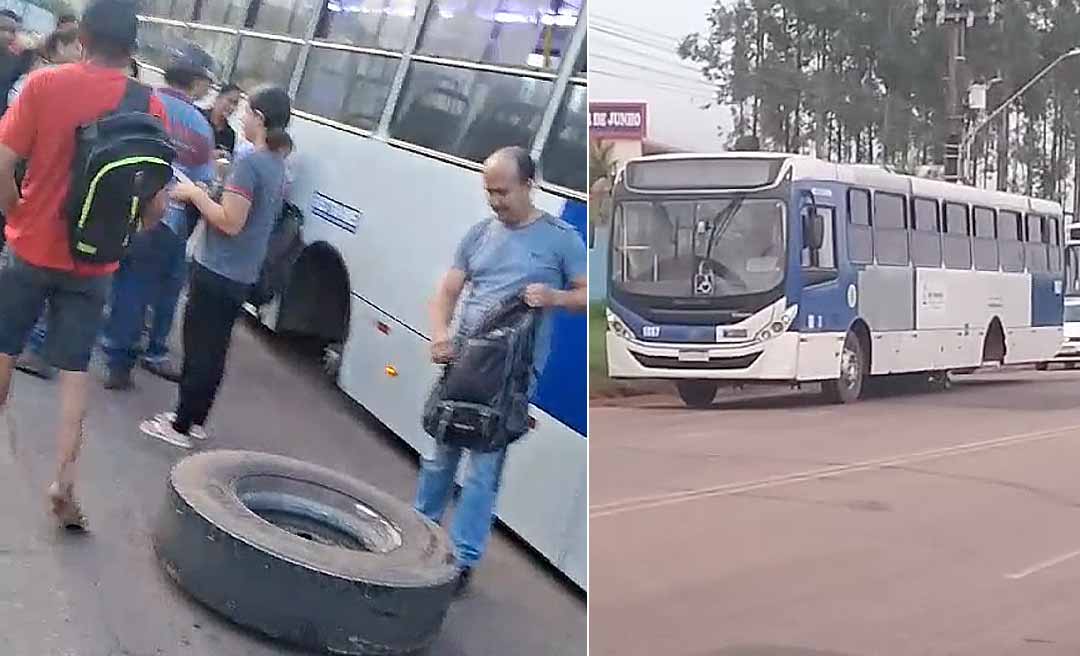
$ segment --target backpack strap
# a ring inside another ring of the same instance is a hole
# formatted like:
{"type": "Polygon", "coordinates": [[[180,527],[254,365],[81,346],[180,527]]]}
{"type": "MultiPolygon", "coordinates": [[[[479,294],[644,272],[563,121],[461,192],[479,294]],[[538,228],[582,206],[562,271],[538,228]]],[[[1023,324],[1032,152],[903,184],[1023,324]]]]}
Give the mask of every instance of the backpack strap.
{"type": "Polygon", "coordinates": [[[149,108],[152,91],[149,87],[129,77],[126,81],[125,91],[116,110],[117,113],[135,112],[142,113],[149,113],[149,108]]]}

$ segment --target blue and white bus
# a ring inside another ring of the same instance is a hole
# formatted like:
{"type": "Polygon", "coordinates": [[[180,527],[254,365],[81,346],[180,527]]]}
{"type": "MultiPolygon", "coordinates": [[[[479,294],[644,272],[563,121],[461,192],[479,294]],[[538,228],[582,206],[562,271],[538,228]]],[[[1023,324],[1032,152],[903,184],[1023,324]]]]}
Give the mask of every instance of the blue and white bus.
{"type": "Polygon", "coordinates": [[[709,406],[720,382],[822,383],[826,396],[842,403],[859,399],[867,377],[920,372],[936,376],[989,364],[1038,363],[1052,358],[1062,342],[1063,286],[1063,210],[1057,203],[891,173],[878,166],[834,164],[803,156],[743,152],[726,154],[656,156],[630,160],[615,181],[609,264],[607,353],[612,378],[672,379],[688,406],[709,406]]]}
{"type": "MultiPolygon", "coordinates": [[[[430,361],[427,305],[458,241],[471,225],[490,214],[480,173],[482,160],[499,147],[518,144],[531,149],[539,164],[541,180],[534,199],[540,207],[572,223],[585,236],[587,211],[586,38],[583,0],[522,0],[511,3],[488,0],[148,0],[140,27],[140,61],[147,82],[157,82],[171,51],[184,41],[195,42],[221,62],[220,76],[247,89],[268,81],[289,89],[294,101],[291,201],[304,211],[303,250],[280,300],[258,311],[262,322],[276,331],[314,336],[326,343],[328,360],[341,362],[335,374],[340,387],[416,450],[431,443],[420,424],[420,413],[437,371],[430,361]]],[[[585,316],[558,316],[552,354],[533,411],[537,429],[511,449],[497,512],[501,520],[582,589],[586,581],[587,326],[585,316]]]]}

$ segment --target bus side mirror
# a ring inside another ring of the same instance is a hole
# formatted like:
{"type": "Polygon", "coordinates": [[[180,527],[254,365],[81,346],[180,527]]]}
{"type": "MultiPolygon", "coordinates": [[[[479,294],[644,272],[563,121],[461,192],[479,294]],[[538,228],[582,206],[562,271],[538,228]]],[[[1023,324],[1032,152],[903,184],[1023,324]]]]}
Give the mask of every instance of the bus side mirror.
{"type": "Polygon", "coordinates": [[[803,210],[803,236],[804,246],[812,250],[821,250],[824,240],[824,218],[819,214],[814,206],[806,206],[803,210]]]}

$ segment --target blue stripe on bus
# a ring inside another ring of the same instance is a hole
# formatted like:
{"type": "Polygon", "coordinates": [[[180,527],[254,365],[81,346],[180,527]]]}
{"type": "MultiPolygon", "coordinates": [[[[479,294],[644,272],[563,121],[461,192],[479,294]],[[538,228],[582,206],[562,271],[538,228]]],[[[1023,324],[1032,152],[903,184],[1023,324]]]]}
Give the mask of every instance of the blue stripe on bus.
{"type": "Polygon", "coordinates": [[[1063,321],[1063,293],[1056,293],[1055,282],[1060,286],[1061,274],[1032,273],[1031,277],[1032,305],[1032,327],[1061,326],[1063,321]]]}
{"type": "MultiPolygon", "coordinates": [[[[588,335],[587,318],[583,313],[555,312],[551,354],[540,379],[534,401],[535,405],[585,437],[587,428],[587,347],[588,335]]],[[[584,202],[566,201],[561,218],[574,226],[584,241],[586,237],[587,223],[587,208],[584,202]]]]}

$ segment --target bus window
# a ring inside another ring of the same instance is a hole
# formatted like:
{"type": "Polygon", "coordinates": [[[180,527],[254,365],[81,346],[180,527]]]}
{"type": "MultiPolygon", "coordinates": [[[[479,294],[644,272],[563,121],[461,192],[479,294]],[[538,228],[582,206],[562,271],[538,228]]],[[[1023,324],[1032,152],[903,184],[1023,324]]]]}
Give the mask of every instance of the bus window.
{"type": "Polygon", "coordinates": [[[390,130],[390,137],[480,163],[498,148],[515,145],[529,148],[553,89],[551,81],[491,72],[458,68],[418,61],[413,63],[406,79],[390,130]]]}
{"type": "Polygon", "coordinates": [[[327,0],[315,38],[362,47],[377,48],[392,51],[404,51],[407,45],[409,33],[418,4],[416,0],[327,0]]]}
{"type": "Polygon", "coordinates": [[[909,264],[909,250],[905,204],[905,197],[900,195],[878,192],[874,194],[873,239],[875,258],[879,264],[903,266],[909,264]]]}
{"type": "Polygon", "coordinates": [[[943,236],[943,257],[946,268],[957,269],[970,269],[972,265],[972,257],[970,239],[970,229],[968,211],[968,207],[960,204],[945,202],[945,230],[943,236]]]}
{"type": "Polygon", "coordinates": [[[804,270],[804,279],[807,286],[835,278],[836,262],[835,213],[834,208],[818,206],[817,211],[823,222],[823,236],[821,249],[814,251],[804,246],[801,252],[801,265],[804,270]]]}
{"type": "Polygon", "coordinates": [[[1029,272],[1047,272],[1048,266],[1047,247],[1043,241],[1043,216],[1029,214],[1026,218],[1026,226],[1025,261],[1029,272]]]}
{"type": "Polygon", "coordinates": [[[999,263],[998,246],[996,240],[996,219],[994,210],[983,207],[974,207],[973,212],[974,239],[972,246],[974,262],[976,270],[995,271],[999,269],[999,263]]]}
{"type": "Polygon", "coordinates": [[[1055,217],[1046,217],[1046,229],[1044,233],[1046,243],[1048,244],[1048,262],[1050,271],[1055,272],[1059,272],[1062,268],[1061,240],[1060,221],[1055,217]]]}
{"type": "Polygon", "coordinates": [[[870,263],[873,259],[873,236],[871,231],[870,194],[867,190],[851,189],[848,193],[848,210],[849,214],[848,237],[848,255],[852,262],[861,263],[870,263]]]}
{"type": "Polygon", "coordinates": [[[204,23],[237,28],[243,27],[248,11],[248,0],[199,0],[196,5],[195,20],[204,23]]]}
{"type": "Polygon", "coordinates": [[[313,47],[308,56],[296,99],[296,106],[298,110],[321,116],[365,130],[372,131],[377,127],[390,92],[399,60],[394,58],[313,47]]]}
{"type": "Polygon", "coordinates": [[[911,257],[913,265],[927,267],[940,267],[942,260],[942,249],[940,232],[939,207],[937,201],[923,198],[916,198],[913,202],[913,225],[914,229],[911,234],[911,257]]]}
{"type": "Polygon", "coordinates": [[[547,182],[584,193],[587,185],[587,87],[574,85],[570,87],[554,123],[549,136],[548,143],[541,156],[540,167],[543,179],[547,182]]]}
{"type": "Polygon", "coordinates": [[[998,213],[997,224],[997,235],[1001,269],[1008,272],[1020,272],[1024,270],[1024,247],[1021,237],[1022,233],[1020,216],[1017,212],[1002,210],[998,213]]]}
{"type": "Polygon", "coordinates": [[[225,66],[232,62],[234,51],[240,39],[237,35],[223,32],[201,29],[194,27],[189,34],[191,40],[202,48],[214,58],[216,68],[215,73],[222,79],[225,74],[225,66]]]}
{"type": "Polygon", "coordinates": [[[138,28],[138,58],[145,62],[163,69],[168,65],[174,51],[182,47],[185,42],[185,29],[174,26],[140,21],[138,28]]]}
{"type": "Polygon", "coordinates": [[[438,0],[433,2],[417,48],[420,53],[472,62],[555,71],[569,42],[582,2],[578,1],[521,0],[510,5],[499,0],[438,0]]]}
{"type": "Polygon", "coordinates": [[[311,22],[321,7],[313,0],[253,0],[248,10],[248,18],[247,22],[250,28],[256,31],[274,34],[288,35],[299,38],[305,38],[311,22]]]}
{"type": "Polygon", "coordinates": [[[243,89],[250,90],[262,84],[272,83],[288,90],[302,46],[298,44],[255,37],[244,36],[241,40],[232,79],[243,89]]]}

